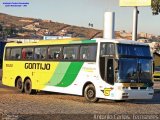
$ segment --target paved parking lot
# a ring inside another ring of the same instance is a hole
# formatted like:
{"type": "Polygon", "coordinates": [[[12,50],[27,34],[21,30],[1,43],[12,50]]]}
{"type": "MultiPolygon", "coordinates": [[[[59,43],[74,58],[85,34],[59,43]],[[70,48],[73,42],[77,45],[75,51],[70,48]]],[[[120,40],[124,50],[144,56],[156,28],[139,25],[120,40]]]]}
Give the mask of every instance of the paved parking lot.
{"type": "MultiPolygon", "coordinates": [[[[0,79],[0,120],[3,116],[3,118],[8,119],[17,119],[22,118],[28,120],[32,120],[33,118],[38,119],[47,119],[49,120],[54,118],[55,119],[66,119],[70,120],[75,118],[80,120],[83,119],[119,119],[127,119],[125,118],[132,119],[137,119],[141,117],[147,117],[146,115],[152,116],[155,119],[153,120],[160,119],[160,81],[155,81],[154,85],[155,93],[155,94],[152,100],[132,100],[124,102],[118,102],[107,100],[101,100],[97,103],[89,103],[83,98],[85,97],[78,96],[59,94],[55,93],[51,93],[41,92],[36,95],[29,95],[18,93],[16,89],[11,87],[7,87],[2,85],[0,79]]],[[[0,78],[1,76],[1,69],[0,71],[0,78]]]]}
{"type": "Polygon", "coordinates": [[[36,119],[41,119],[45,117],[45,119],[49,119],[49,120],[54,118],[57,119],[73,119],[75,118],[80,120],[81,119],[101,119],[99,118],[107,119],[111,118],[113,119],[117,119],[118,116],[114,116],[116,115],[120,115],[119,117],[128,117],[128,119],[135,117],[135,115],[148,115],[152,116],[155,120],[160,118],[159,113],[160,115],[160,82],[155,82],[155,86],[156,92],[152,100],[134,100],[123,102],[116,102],[108,100],[101,100],[97,103],[88,103],[84,98],[80,96],[66,95],[54,93],[49,93],[41,92],[36,95],[29,95],[18,93],[15,88],[12,88],[1,85],[1,81],[0,84],[0,110],[1,116],[8,118],[8,117],[16,119],[17,118],[24,118],[28,120],[32,119],[33,117],[36,119]],[[107,116],[110,115],[112,116],[107,116]],[[123,116],[126,115],[128,116],[123,116]]]}

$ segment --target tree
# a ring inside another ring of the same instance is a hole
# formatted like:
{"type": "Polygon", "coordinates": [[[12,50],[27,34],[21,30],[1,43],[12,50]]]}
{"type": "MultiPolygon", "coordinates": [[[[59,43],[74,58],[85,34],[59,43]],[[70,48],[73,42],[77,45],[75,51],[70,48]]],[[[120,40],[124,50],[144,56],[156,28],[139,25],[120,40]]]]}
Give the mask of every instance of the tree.
{"type": "Polygon", "coordinates": [[[160,12],[160,0],[152,0],[151,6],[153,15],[158,15],[160,12]]]}

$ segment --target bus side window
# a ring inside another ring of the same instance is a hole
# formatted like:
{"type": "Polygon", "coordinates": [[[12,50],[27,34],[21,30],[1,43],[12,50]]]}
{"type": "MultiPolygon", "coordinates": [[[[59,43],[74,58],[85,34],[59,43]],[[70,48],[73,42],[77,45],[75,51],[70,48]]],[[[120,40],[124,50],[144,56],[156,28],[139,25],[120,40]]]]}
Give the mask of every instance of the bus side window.
{"type": "Polygon", "coordinates": [[[81,46],[80,51],[80,59],[83,60],[96,60],[96,55],[97,51],[96,53],[97,49],[97,46],[95,45],[90,45],[86,46],[81,46]]]}
{"type": "Polygon", "coordinates": [[[6,60],[9,60],[11,55],[10,56],[11,52],[11,48],[6,48],[5,57],[6,60]]]}
{"type": "Polygon", "coordinates": [[[52,46],[48,48],[48,59],[53,60],[59,60],[61,57],[62,48],[57,46],[52,46]]]}
{"type": "Polygon", "coordinates": [[[21,48],[12,48],[11,51],[11,59],[17,60],[21,58],[21,48]]]}
{"type": "MultiPolygon", "coordinates": [[[[29,60],[33,59],[33,48],[31,47],[27,47],[22,49],[25,49],[25,52],[22,54],[25,54],[21,56],[24,57],[24,59],[29,60]]],[[[23,52],[23,51],[22,50],[22,52],[23,52]]],[[[22,59],[23,59],[23,58],[22,57],[22,59]]]]}
{"type": "Polygon", "coordinates": [[[47,47],[36,47],[35,49],[34,58],[35,60],[39,59],[40,60],[46,59],[47,51],[47,47]]]}
{"type": "Polygon", "coordinates": [[[26,59],[26,49],[24,47],[22,50],[22,59],[26,59]]]}
{"type": "Polygon", "coordinates": [[[79,46],[67,46],[65,47],[64,47],[63,51],[63,55],[65,60],[77,60],[78,59],[79,51],[79,46]]]}
{"type": "Polygon", "coordinates": [[[110,55],[114,55],[115,53],[115,45],[112,43],[102,43],[101,46],[101,53],[100,51],[101,56],[110,55]]]}

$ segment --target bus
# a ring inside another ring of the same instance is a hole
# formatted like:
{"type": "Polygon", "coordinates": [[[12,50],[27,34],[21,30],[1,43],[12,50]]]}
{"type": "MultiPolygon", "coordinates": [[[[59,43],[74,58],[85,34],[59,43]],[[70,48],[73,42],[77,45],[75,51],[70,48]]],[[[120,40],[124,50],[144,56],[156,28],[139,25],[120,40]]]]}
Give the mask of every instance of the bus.
{"type": "Polygon", "coordinates": [[[117,101],[119,100],[142,99],[152,99],[154,93],[152,76],[153,72],[153,60],[150,51],[149,45],[129,40],[122,40],[116,39],[110,40],[101,38],[91,39],[83,39],[69,38],[71,39],[53,40],[49,40],[36,42],[32,43],[7,43],[5,47],[5,52],[3,60],[3,77],[2,81],[3,85],[9,86],[16,87],[20,92],[28,94],[35,94],[40,91],[46,91],[58,93],[77,95],[84,96],[88,102],[96,102],[100,99],[108,99],[117,101]]]}

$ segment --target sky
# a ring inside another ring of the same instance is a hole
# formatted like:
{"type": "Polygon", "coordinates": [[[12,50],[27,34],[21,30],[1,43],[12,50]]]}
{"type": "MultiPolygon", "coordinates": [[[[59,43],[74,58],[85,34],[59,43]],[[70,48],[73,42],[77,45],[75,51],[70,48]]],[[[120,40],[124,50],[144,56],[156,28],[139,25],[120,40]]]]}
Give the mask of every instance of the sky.
{"type": "MultiPolygon", "coordinates": [[[[67,24],[74,25],[82,27],[89,27],[88,24],[91,23],[93,24],[93,28],[101,30],[103,30],[104,13],[107,12],[115,12],[115,30],[117,31],[124,30],[128,32],[132,32],[133,14],[133,7],[120,7],[119,4],[119,0],[0,0],[0,12],[16,16],[25,17],[38,18],[46,20],[51,20],[54,22],[64,23],[67,24]],[[5,2],[27,2],[29,3],[26,7],[20,6],[22,7],[6,7],[4,3],[5,2]]],[[[140,32],[144,32],[156,35],[160,35],[160,15],[152,15],[151,7],[138,7],[139,12],[138,19],[138,33],[140,32]]]]}

